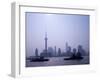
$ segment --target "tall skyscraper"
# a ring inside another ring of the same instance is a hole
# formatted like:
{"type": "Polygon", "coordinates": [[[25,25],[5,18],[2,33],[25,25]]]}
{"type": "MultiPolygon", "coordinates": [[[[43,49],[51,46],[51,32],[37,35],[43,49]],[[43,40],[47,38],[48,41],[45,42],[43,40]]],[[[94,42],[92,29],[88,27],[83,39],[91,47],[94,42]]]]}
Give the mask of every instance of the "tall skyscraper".
{"type": "Polygon", "coordinates": [[[56,50],[56,46],[54,47],[55,57],[57,55],[56,50]]]}
{"type": "Polygon", "coordinates": [[[47,53],[47,46],[48,48],[47,44],[47,40],[48,40],[47,36],[47,32],[45,32],[45,53],[47,53]]]}
{"type": "Polygon", "coordinates": [[[38,49],[36,47],[35,52],[35,56],[38,57],[39,56],[38,53],[38,49]]]}
{"type": "Polygon", "coordinates": [[[68,49],[68,45],[67,41],[65,45],[66,47],[65,51],[66,49],[66,53],[67,53],[68,49]]]}
{"type": "Polygon", "coordinates": [[[61,56],[61,50],[62,49],[58,48],[58,56],[61,56]]]}

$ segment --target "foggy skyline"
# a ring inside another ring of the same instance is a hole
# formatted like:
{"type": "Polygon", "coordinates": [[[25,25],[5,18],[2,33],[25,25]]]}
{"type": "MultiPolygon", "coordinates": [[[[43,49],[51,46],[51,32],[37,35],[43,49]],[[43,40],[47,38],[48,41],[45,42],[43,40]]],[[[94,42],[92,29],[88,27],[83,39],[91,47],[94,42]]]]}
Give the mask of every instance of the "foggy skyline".
{"type": "Polygon", "coordinates": [[[89,49],[89,16],[87,15],[73,15],[65,14],[67,15],[61,14],[53,14],[41,13],[37,13],[28,12],[24,13],[26,14],[26,52],[27,50],[26,55],[28,56],[32,56],[36,48],[38,48],[40,54],[40,52],[42,52],[45,47],[44,45],[45,32],[47,32],[48,42],[48,47],[50,47],[54,48],[55,45],[57,48],[61,48],[62,51],[65,51],[66,45],[65,46],[66,42],[67,42],[70,47],[71,45],[71,48],[77,48],[78,45],[82,45],[85,50],[88,51],[89,49]]]}

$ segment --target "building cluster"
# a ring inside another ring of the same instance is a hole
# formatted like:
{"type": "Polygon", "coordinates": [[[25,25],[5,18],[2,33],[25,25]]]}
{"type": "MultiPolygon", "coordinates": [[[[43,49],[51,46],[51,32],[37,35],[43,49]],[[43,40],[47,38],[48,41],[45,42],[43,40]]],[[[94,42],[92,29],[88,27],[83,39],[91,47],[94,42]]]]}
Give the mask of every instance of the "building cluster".
{"type": "Polygon", "coordinates": [[[35,56],[38,57],[38,56],[45,57],[56,57],[67,56],[71,56],[74,54],[72,53],[77,54],[78,51],[79,53],[80,51],[81,55],[84,55],[82,56],[86,55],[86,53],[82,46],[80,45],[78,45],[77,50],[75,47],[72,51],[71,48],[68,44],[67,42],[65,45],[65,52],[62,51],[61,48],[57,48],[55,45],[53,49],[53,47],[48,47],[47,40],[48,40],[47,36],[47,32],[45,35],[45,39],[43,40],[45,40],[45,44],[43,45],[45,45],[45,49],[41,52],[40,51],[40,55],[38,52],[38,48],[35,49],[35,56]]]}

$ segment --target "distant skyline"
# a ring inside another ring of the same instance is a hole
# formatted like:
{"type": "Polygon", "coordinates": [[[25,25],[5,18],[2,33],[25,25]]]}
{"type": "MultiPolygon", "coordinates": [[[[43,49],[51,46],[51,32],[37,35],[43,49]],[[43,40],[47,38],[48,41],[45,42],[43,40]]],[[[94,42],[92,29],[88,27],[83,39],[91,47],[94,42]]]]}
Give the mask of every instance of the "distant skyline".
{"type": "Polygon", "coordinates": [[[37,49],[38,47],[39,53],[43,51],[43,49],[45,49],[44,39],[45,37],[45,32],[47,32],[48,42],[48,47],[52,47],[54,49],[55,45],[57,49],[58,52],[58,48],[61,48],[62,51],[66,51],[66,41],[70,47],[71,45],[71,48],[77,48],[78,45],[82,45],[85,50],[88,51],[89,51],[89,15],[82,15],[66,14],[67,15],[63,14],[57,14],[41,13],[37,13],[27,12],[25,13],[26,23],[26,56],[30,56],[34,55],[36,47],[37,49]]]}

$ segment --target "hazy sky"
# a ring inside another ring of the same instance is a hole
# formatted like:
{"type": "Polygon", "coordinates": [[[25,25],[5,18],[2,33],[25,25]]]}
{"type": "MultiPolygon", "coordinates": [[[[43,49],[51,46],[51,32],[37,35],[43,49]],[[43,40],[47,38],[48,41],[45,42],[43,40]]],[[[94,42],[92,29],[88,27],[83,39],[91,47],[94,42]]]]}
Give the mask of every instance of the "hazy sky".
{"type": "Polygon", "coordinates": [[[69,45],[73,48],[77,48],[77,47],[79,44],[82,45],[85,50],[88,51],[89,47],[89,16],[87,15],[72,15],[66,14],[68,15],[60,14],[55,14],[39,13],[35,13],[27,12],[25,13],[26,17],[26,54],[27,56],[34,55],[34,52],[37,47],[39,51],[39,53],[40,51],[41,53],[44,48],[44,44],[45,32],[47,32],[48,40],[48,47],[50,47],[54,48],[55,45],[57,48],[61,48],[62,51],[65,51],[65,43],[68,42],[68,46],[69,45]]]}

